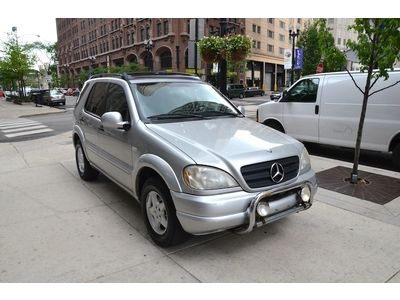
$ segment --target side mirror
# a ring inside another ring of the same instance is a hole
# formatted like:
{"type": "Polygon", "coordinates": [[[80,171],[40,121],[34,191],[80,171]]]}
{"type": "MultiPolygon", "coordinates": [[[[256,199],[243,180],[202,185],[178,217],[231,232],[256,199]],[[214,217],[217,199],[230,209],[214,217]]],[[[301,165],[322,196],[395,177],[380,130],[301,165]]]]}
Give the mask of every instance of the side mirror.
{"type": "Polygon", "coordinates": [[[244,115],[245,115],[245,110],[244,106],[239,106],[237,107],[240,112],[244,115]]]}
{"type": "Polygon", "coordinates": [[[285,102],[286,100],[286,98],[288,94],[287,90],[286,90],[282,92],[282,96],[280,102],[285,102]]]}
{"type": "Polygon", "coordinates": [[[108,129],[113,129],[122,130],[126,131],[130,129],[130,123],[125,121],[126,122],[123,121],[122,116],[119,112],[110,112],[104,113],[101,117],[101,121],[103,128],[108,129]]]}

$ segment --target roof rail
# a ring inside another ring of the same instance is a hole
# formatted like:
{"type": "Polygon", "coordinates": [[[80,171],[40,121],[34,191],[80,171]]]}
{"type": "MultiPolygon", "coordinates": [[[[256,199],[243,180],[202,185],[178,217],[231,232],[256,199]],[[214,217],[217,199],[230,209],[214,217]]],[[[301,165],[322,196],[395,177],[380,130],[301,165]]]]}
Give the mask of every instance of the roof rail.
{"type": "Polygon", "coordinates": [[[162,71],[158,72],[140,72],[118,73],[101,73],[92,75],[89,79],[100,78],[108,77],[119,78],[123,79],[127,81],[138,77],[155,76],[180,76],[193,79],[200,79],[197,75],[185,73],[175,72],[165,72],[162,71]]]}
{"type": "Polygon", "coordinates": [[[128,75],[125,73],[101,73],[97,74],[91,75],[89,79],[98,78],[108,77],[119,78],[126,80],[128,80],[130,79],[128,75]]]}

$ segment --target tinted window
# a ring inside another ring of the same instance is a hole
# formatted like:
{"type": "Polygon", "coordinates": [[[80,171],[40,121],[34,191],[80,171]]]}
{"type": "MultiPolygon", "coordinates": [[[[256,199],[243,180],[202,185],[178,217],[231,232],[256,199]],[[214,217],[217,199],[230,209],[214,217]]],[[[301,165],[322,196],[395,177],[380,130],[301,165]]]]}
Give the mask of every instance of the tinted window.
{"type": "Polygon", "coordinates": [[[127,101],[123,87],[117,84],[110,83],[109,86],[108,94],[107,99],[107,104],[106,111],[108,112],[113,111],[120,112],[124,121],[128,121],[130,120],[129,115],[129,111],[127,101]]]}
{"type": "Polygon", "coordinates": [[[106,97],[107,87],[108,83],[105,83],[101,82],[99,83],[95,83],[91,91],[85,104],[85,110],[97,116],[101,117],[106,111],[106,97]]]}
{"type": "Polygon", "coordinates": [[[290,90],[285,98],[285,101],[290,102],[305,102],[309,103],[312,102],[316,102],[318,87],[319,81],[318,77],[313,79],[306,79],[299,82],[290,90]]]}

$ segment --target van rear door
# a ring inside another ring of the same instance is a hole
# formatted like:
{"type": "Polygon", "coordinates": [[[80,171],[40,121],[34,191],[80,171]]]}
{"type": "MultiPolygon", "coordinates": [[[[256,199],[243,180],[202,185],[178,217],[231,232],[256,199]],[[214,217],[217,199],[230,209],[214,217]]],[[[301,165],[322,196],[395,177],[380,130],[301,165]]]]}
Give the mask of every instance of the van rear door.
{"type": "Polygon", "coordinates": [[[289,135],[301,141],[318,142],[319,136],[319,101],[318,93],[322,84],[323,77],[320,76],[315,78],[311,78],[309,77],[299,81],[292,87],[280,102],[284,102],[284,108],[283,119],[285,132],[289,135]]]}

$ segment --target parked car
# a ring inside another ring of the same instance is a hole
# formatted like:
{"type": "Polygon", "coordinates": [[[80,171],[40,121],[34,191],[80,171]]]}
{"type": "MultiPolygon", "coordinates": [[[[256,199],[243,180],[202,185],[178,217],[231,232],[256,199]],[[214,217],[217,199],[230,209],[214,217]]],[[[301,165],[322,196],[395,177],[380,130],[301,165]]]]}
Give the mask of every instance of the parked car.
{"type": "MultiPolygon", "coordinates": [[[[302,141],[345,147],[354,148],[356,139],[363,97],[359,90],[355,86],[351,77],[345,72],[336,72],[334,73],[324,73],[306,76],[297,81],[281,98],[278,102],[270,102],[260,105],[257,112],[259,122],[286,133],[291,136],[302,141]]],[[[400,168],[400,124],[399,120],[400,112],[400,85],[394,85],[400,78],[400,69],[389,72],[388,81],[382,78],[377,81],[370,93],[393,84],[393,86],[371,96],[368,101],[368,106],[365,118],[361,149],[385,152],[392,152],[394,164],[400,168]]],[[[354,79],[358,86],[365,86],[366,78],[366,73],[352,72],[354,79]]]]}
{"type": "Polygon", "coordinates": [[[261,89],[258,87],[247,87],[245,90],[245,97],[262,96],[264,96],[265,92],[261,89]]]}
{"type": "Polygon", "coordinates": [[[315,174],[311,168],[308,154],[304,146],[296,140],[245,117],[238,108],[228,101],[214,88],[197,77],[185,74],[142,74],[120,75],[100,74],[86,81],[74,111],[73,141],[78,173],[83,180],[95,180],[100,171],[133,196],[141,205],[145,224],[151,238],[159,245],[165,247],[182,242],[190,234],[201,235],[230,229],[245,233],[257,227],[311,207],[317,186],[315,174]]]}
{"type": "Polygon", "coordinates": [[[281,92],[275,92],[275,91],[270,94],[270,99],[273,101],[277,100],[281,98],[282,94],[281,92]]]}
{"type": "Polygon", "coordinates": [[[227,92],[228,96],[230,99],[234,98],[238,98],[242,99],[244,96],[245,89],[244,85],[240,84],[228,84],[227,87],[227,92]]]}
{"type": "Polygon", "coordinates": [[[44,90],[43,97],[43,104],[50,105],[48,106],[59,105],[65,105],[66,101],[65,95],[61,92],[55,89],[50,89],[52,90],[44,90]]]}

